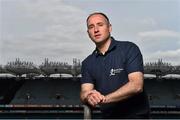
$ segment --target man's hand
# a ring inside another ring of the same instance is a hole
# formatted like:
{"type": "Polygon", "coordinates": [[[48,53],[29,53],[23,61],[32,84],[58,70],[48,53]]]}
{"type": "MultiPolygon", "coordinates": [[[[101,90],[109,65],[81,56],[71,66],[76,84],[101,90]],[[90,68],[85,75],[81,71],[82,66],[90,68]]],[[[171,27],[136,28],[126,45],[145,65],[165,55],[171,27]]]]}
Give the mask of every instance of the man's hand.
{"type": "Polygon", "coordinates": [[[94,107],[99,104],[104,102],[105,100],[105,96],[103,95],[99,92],[95,90],[91,90],[91,92],[90,90],[86,98],[87,103],[94,107]]]}
{"type": "Polygon", "coordinates": [[[94,107],[98,104],[103,103],[104,103],[105,99],[105,96],[103,95],[99,92],[94,89],[94,85],[91,83],[85,83],[81,85],[81,89],[80,96],[81,101],[85,104],[88,104],[94,107]]]}

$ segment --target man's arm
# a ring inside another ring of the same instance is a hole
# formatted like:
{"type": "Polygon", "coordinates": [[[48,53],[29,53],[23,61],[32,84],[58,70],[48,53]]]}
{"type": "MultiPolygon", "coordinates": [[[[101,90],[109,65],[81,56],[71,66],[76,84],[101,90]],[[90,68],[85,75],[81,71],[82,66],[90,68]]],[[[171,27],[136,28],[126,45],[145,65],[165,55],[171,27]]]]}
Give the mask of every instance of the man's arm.
{"type": "Polygon", "coordinates": [[[117,90],[105,96],[105,100],[106,99],[103,103],[108,103],[120,101],[124,100],[130,97],[142,92],[143,90],[143,86],[144,82],[142,81],[144,81],[143,74],[142,72],[133,72],[129,74],[128,75],[129,82],[127,83],[123,86],[117,90]]]}
{"type": "Polygon", "coordinates": [[[90,83],[85,83],[81,85],[81,87],[80,98],[83,103],[87,103],[87,97],[91,92],[94,88],[94,85],[90,83]]]}

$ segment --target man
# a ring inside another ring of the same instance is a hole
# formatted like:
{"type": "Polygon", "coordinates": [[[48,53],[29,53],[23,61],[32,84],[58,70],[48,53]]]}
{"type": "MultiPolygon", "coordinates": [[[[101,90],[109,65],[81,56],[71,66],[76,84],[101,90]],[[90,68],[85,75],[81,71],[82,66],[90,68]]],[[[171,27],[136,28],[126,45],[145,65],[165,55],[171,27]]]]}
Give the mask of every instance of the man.
{"type": "Polygon", "coordinates": [[[86,58],[82,63],[82,69],[81,90],[80,97],[82,102],[85,104],[88,104],[94,107],[99,104],[102,112],[102,116],[105,118],[148,118],[149,112],[149,107],[148,100],[143,87],[144,82],[143,81],[143,62],[141,53],[139,49],[134,43],[128,42],[116,41],[111,35],[112,27],[108,18],[105,14],[101,13],[91,13],[87,19],[87,31],[89,36],[96,46],[96,48],[93,53],[86,58]]]}

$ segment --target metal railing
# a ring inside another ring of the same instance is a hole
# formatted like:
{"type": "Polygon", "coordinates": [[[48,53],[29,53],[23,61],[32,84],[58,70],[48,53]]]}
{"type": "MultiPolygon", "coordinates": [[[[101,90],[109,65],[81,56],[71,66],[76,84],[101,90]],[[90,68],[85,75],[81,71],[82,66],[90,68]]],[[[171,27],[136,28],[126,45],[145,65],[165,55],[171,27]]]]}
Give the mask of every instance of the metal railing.
{"type": "Polygon", "coordinates": [[[84,109],[84,120],[91,119],[92,117],[92,112],[91,108],[87,105],[83,105],[84,109]]]}

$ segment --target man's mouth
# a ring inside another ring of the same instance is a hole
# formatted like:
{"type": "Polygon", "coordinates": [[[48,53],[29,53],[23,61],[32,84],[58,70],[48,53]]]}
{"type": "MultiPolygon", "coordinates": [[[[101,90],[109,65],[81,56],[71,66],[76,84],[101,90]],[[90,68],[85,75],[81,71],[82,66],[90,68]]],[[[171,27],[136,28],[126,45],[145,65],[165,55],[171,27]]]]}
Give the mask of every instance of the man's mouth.
{"type": "Polygon", "coordinates": [[[95,38],[99,38],[101,35],[102,34],[99,34],[95,35],[95,38]]]}

